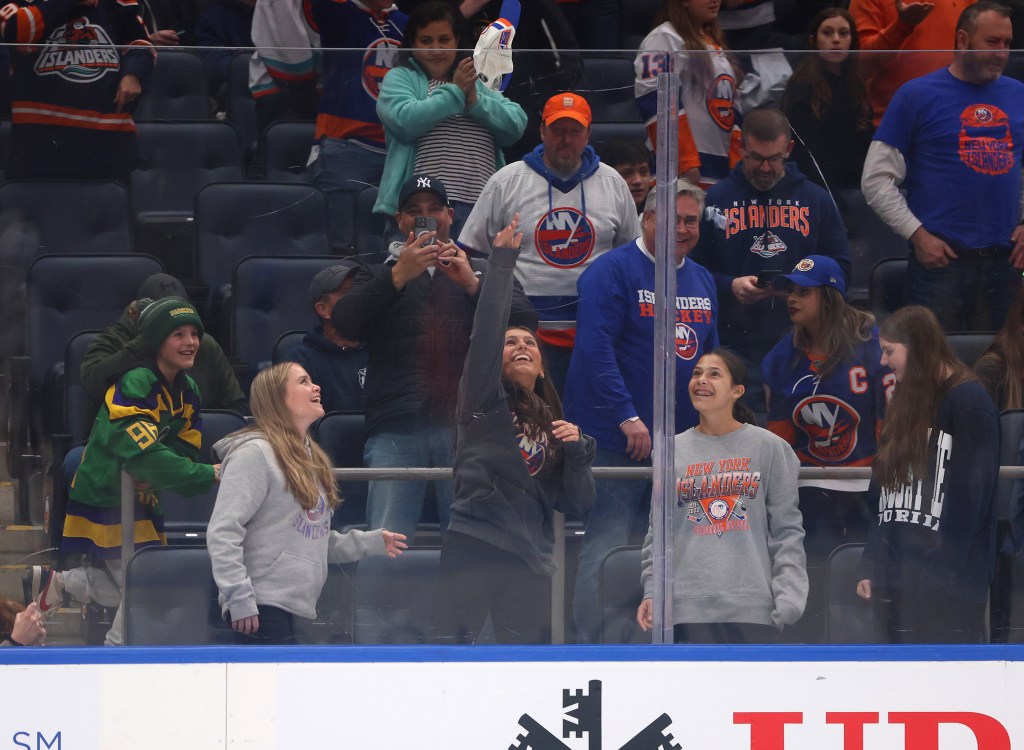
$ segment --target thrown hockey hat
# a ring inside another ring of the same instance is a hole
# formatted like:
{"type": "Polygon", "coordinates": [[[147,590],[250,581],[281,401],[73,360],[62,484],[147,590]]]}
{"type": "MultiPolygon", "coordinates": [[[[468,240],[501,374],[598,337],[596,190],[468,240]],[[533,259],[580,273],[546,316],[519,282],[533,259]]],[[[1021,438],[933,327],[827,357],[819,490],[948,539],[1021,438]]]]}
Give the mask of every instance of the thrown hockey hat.
{"type": "Polygon", "coordinates": [[[191,303],[179,297],[166,297],[149,303],[141,311],[139,319],[139,333],[148,346],[155,351],[159,349],[166,338],[177,328],[184,325],[194,325],[198,330],[200,338],[204,335],[204,327],[196,309],[191,303]]]}
{"type": "Polygon", "coordinates": [[[836,261],[828,256],[810,255],[799,261],[794,268],[792,273],[776,276],[772,283],[774,287],[781,290],[788,288],[790,284],[806,287],[831,286],[844,295],[846,288],[844,274],[836,261]]]}
{"type": "Polygon", "coordinates": [[[444,183],[440,179],[426,175],[414,175],[401,186],[398,203],[399,210],[401,210],[408,199],[414,194],[425,191],[433,193],[439,197],[445,206],[449,206],[449,200],[444,183]]]}
{"type": "Polygon", "coordinates": [[[563,118],[572,119],[580,123],[585,127],[590,127],[592,120],[591,109],[587,101],[577,93],[569,92],[554,94],[546,103],[542,115],[543,122],[547,127],[557,120],[563,118]]]}
{"type": "Polygon", "coordinates": [[[358,261],[347,259],[336,265],[331,266],[320,271],[313,279],[309,288],[309,294],[310,304],[315,305],[325,295],[338,289],[348,276],[355,272],[359,265],[358,261]]]}

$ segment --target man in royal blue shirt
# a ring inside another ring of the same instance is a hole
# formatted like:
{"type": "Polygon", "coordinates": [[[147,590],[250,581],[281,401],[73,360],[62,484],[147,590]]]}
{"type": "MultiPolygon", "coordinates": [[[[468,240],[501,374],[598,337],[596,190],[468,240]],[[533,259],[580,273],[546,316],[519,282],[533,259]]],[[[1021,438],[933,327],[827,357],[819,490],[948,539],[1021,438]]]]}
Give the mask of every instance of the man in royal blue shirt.
{"type": "MultiPolygon", "coordinates": [[[[567,378],[564,405],[566,416],[598,441],[595,466],[651,466],[653,403],[656,192],[649,192],[645,206],[640,237],[599,257],[578,279],[577,335],[567,378]]],[[[718,346],[717,322],[718,300],[712,273],[686,257],[698,241],[705,192],[685,180],[677,181],[675,258],[677,267],[675,431],[682,432],[699,421],[689,399],[688,386],[692,371],[700,356],[718,346]]],[[[598,599],[600,567],[607,553],[633,539],[638,542],[647,530],[651,492],[650,481],[606,480],[597,482],[595,502],[587,521],[575,591],[574,610],[578,642],[600,642],[600,603],[598,599]]]]}
{"type": "Polygon", "coordinates": [[[956,28],[954,61],[949,67],[909,81],[897,91],[870,146],[862,178],[862,189],[868,203],[887,224],[910,243],[905,303],[928,306],[935,313],[946,331],[1000,329],[1024,269],[1024,230],[1021,226],[1021,158],[1024,139],[1024,84],[1001,75],[1008,61],[1013,32],[1009,8],[984,0],[964,9],[956,28]],[[901,184],[906,188],[906,199],[898,192],[901,184]]]}

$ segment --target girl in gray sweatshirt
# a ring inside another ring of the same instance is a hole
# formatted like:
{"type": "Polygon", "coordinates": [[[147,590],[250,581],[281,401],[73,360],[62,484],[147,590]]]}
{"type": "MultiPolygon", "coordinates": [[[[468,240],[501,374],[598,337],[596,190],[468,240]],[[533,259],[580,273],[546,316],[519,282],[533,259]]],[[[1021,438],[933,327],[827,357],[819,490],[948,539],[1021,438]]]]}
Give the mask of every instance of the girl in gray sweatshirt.
{"type": "MultiPolygon", "coordinates": [[[[700,424],[675,438],[676,500],[673,510],[673,614],[675,642],[698,643],[773,643],[782,627],[797,621],[803,613],[808,587],[797,486],[799,463],[790,446],[779,437],[746,421],[752,416],[739,400],[744,391],[745,368],[735,355],[721,349],[700,358],[689,384],[690,397],[700,417],[700,424]]],[[[645,597],[638,610],[637,621],[646,631],[653,626],[653,533],[649,530],[643,548],[642,575],[645,597]]]]}
{"type": "Polygon", "coordinates": [[[340,500],[333,478],[330,461],[308,434],[309,427],[325,413],[320,403],[320,389],[300,365],[284,361],[259,373],[252,383],[250,403],[256,424],[220,440],[213,448],[222,459],[221,484],[206,537],[222,611],[230,622],[238,643],[282,644],[296,641],[295,618],[315,618],[317,601],[327,577],[328,562],[353,562],[367,555],[397,556],[406,547],[405,536],[384,530],[337,532],[330,529],[331,517],[340,500]]]}

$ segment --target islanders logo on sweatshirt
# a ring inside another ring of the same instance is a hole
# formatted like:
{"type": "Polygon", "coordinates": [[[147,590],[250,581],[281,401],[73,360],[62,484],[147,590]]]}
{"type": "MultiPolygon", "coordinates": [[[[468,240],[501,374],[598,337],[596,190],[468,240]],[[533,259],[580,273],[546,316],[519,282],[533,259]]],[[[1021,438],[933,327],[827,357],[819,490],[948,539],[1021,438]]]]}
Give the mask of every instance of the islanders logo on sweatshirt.
{"type": "Polygon", "coordinates": [[[759,490],[761,477],[759,472],[750,471],[750,457],[733,457],[714,461],[693,463],[687,466],[683,476],[677,478],[677,507],[685,508],[688,520],[694,524],[693,533],[699,536],[722,535],[727,532],[749,531],[750,525],[745,498],[755,498],[759,490]]]}

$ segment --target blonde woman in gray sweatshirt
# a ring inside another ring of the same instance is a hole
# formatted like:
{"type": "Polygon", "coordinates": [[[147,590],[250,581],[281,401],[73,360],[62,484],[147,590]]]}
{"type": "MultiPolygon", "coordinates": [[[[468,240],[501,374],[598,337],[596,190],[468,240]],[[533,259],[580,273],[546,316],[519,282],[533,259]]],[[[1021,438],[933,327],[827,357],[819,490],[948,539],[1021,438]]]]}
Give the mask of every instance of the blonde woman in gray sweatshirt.
{"type": "MultiPolygon", "coordinates": [[[[797,621],[804,611],[808,586],[797,486],[799,463],[789,444],[777,436],[754,425],[752,412],[741,402],[747,370],[735,354],[721,348],[700,358],[689,383],[689,396],[700,417],[699,425],[675,437],[676,497],[673,518],[674,549],[673,592],[674,641],[678,643],[775,643],[782,628],[797,621]]],[[[637,613],[637,622],[647,631],[653,626],[653,533],[649,530],[643,547],[642,578],[645,594],[637,613]]]]}
{"type": "Polygon", "coordinates": [[[236,643],[283,644],[296,642],[296,618],[314,619],[316,604],[325,581],[328,562],[352,562],[369,555],[398,556],[406,547],[405,536],[382,529],[366,532],[353,530],[343,534],[330,529],[331,516],[340,501],[328,457],[308,435],[309,427],[325,413],[320,402],[320,389],[300,365],[286,361],[260,372],[252,382],[250,402],[255,424],[220,440],[213,448],[222,459],[221,483],[206,537],[222,611],[234,630],[236,643]]]}

